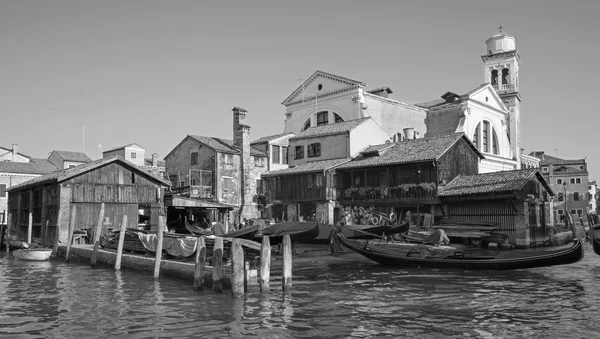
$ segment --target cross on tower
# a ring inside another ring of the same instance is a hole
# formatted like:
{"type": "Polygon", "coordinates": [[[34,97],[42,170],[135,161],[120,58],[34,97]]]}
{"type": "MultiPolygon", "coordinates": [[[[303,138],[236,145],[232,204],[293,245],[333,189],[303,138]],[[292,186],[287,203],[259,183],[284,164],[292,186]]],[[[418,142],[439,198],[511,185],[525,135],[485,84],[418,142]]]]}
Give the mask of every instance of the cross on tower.
{"type": "Polygon", "coordinates": [[[500,35],[502,32],[503,26],[502,28],[501,24],[498,28],[500,35]]]}

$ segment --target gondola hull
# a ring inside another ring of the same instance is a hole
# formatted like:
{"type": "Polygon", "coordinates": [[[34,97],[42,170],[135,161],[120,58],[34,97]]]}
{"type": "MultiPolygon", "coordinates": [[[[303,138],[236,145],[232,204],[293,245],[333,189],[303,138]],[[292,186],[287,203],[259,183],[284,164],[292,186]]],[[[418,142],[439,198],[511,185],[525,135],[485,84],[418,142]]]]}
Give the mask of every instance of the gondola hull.
{"type": "Polygon", "coordinates": [[[263,236],[269,236],[270,245],[277,245],[282,243],[284,235],[288,234],[292,243],[308,242],[316,238],[319,233],[319,227],[318,223],[295,222],[283,223],[271,225],[260,230],[255,237],[255,241],[261,242],[263,236]]]}
{"type": "Polygon", "coordinates": [[[365,241],[348,239],[338,233],[337,237],[343,245],[356,252],[382,265],[388,266],[405,267],[438,268],[475,270],[507,270],[522,269],[560,265],[575,263],[583,258],[584,254],[584,249],[579,239],[576,239],[571,247],[565,249],[559,250],[540,252],[508,251],[506,255],[499,255],[492,257],[477,257],[470,258],[467,256],[455,258],[431,258],[409,257],[405,252],[394,253],[388,250],[378,249],[378,244],[369,244],[365,241]]]}
{"type": "Polygon", "coordinates": [[[236,231],[231,232],[221,235],[220,236],[220,237],[227,238],[237,238],[250,240],[254,240],[255,237],[259,230],[259,226],[255,226],[249,226],[236,231]]]}
{"type": "Polygon", "coordinates": [[[589,227],[589,232],[594,252],[598,255],[600,255],[600,239],[597,234],[596,232],[600,232],[600,225],[593,225],[589,227]]]}
{"type": "Polygon", "coordinates": [[[24,249],[16,250],[12,252],[14,257],[21,260],[34,261],[44,261],[49,259],[53,250],[46,248],[37,248],[35,249],[24,249]]]}

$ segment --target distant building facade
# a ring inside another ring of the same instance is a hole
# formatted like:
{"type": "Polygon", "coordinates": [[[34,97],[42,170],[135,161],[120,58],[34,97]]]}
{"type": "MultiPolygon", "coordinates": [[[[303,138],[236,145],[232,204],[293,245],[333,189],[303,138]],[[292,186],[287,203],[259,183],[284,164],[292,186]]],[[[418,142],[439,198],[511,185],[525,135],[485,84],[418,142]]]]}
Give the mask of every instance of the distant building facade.
{"type": "Polygon", "coordinates": [[[66,169],[78,166],[79,165],[91,162],[93,161],[84,153],[80,152],[67,151],[53,150],[48,157],[48,161],[50,162],[59,169],[66,169]]]}
{"type": "Polygon", "coordinates": [[[598,188],[596,181],[597,180],[589,180],[588,187],[588,213],[591,214],[598,214],[597,208],[598,200],[597,192],[598,188]]]}
{"type": "Polygon", "coordinates": [[[146,149],[139,145],[134,143],[122,146],[121,146],[102,152],[104,159],[115,155],[119,155],[122,158],[132,163],[162,179],[168,179],[166,172],[164,161],[158,160],[158,155],[154,153],[151,158],[146,158],[145,155],[146,149]]]}
{"type": "Polygon", "coordinates": [[[567,210],[577,219],[580,217],[586,222],[590,205],[589,200],[589,193],[588,173],[586,159],[579,159],[569,160],[551,156],[542,151],[536,151],[529,154],[540,159],[540,171],[556,195],[554,202],[554,208],[553,215],[555,222],[563,222],[567,210]]]}

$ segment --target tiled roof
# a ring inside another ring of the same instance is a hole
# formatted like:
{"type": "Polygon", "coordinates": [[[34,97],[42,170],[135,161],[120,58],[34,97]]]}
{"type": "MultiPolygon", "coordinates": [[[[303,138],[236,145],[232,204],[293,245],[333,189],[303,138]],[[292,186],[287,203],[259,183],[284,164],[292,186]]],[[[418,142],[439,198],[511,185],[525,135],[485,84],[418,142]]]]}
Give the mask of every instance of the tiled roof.
{"type": "Polygon", "coordinates": [[[25,174],[34,174],[41,175],[45,174],[50,173],[59,169],[51,163],[45,159],[38,159],[30,158],[30,163],[20,162],[12,162],[0,161],[0,173],[25,174]]]}
{"type": "Polygon", "coordinates": [[[394,147],[394,143],[387,143],[385,144],[371,145],[360,151],[360,154],[372,154],[377,153],[390,147],[394,147]]]}
{"type": "Polygon", "coordinates": [[[586,159],[573,159],[571,160],[563,159],[544,154],[540,159],[540,166],[545,165],[575,165],[584,164],[586,163],[586,159]]]}
{"type": "Polygon", "coordinates": [[[537,168],[531,169],[504,171],[464,176],[460,175],[455,178],[449,183],[439,189],[438,196],[456,196],[491,193],[509,192],[521,190],[531,178],[536,177],[545,187],[551,196],[554,196],[553,192],[546,182],[537,168]]]}
{"type": "MultiPolygon", "coordinates": [[[[145,158],[145,166],[153,166],[152,159],[153,158],[145,158]]],[[[165,161],[163,160],[158,160],[157,162],[157,166],[161,167],[165,167],[165,161]]]]}
{"type": "MultiPolygon", "coordinates": [[[[12,148],[7,148],[0,146],[0,154],[3,154],[8,152],[12,152],[12,148]]],[[[28,156],[19,152],[16,153],[19,155],[28,158],[32,158],[28,156]]]]}
{"type": "Polygon", "coordinates": [[[295,136],[289,139],[290,141],[304,139],[314,137],[347,133],[361,124],[370,119],[370,117],[366,117],[368,118],[363,118],[336,123],[313,127],[311,127],[299,133],[295,136]]]}
{"type": "Polygon", "coordinates": [[[553,168],[553,173],[554,175],[567,174],[580,174],[585,175],[583,174],[588,174],[587,170],[583,169],[583,170],[570,167],[566,166],[562,166],[558,168],[553,168]]]}
{"type": "MultiPolygon", "coordinates": [[[[464,138],[475,152],[483,159],[484,157],[463,133],[455,133],[451,134],[402,141],[393,143],[391,147],[382,150],[381,155],[366,157],[360,155],[353,159],[352,161],[338,167],[338,169],[344,169],[366,167],[370,167],[419,162],[436,160],[461,138],[464,138]]],[[[380,146],[387,146],[389,145],[380,145],[370,146],[374,149],[380,146]]]]}
{"type": "Polygon", "coordinates": [[[137,144],[133,143],[131,144],[129,144],[117,147],[104,151],[103,152],[103,153],[110,152],[117,150],[123,149],[127,147],[134,146],[136,146],[140,148],[144,149],[143,147],[137,144]]]}
{"type": "Polygon", "coordinates": [[[92,160],[84,153],[80,152],[66,151],[54,150],[53,153],[55,153],[61,158],[64,160],[68,161],[81,162],[91,162],[92,160]]]}
{"type": "Polygon", "coordinates": [[[444,98],[432,100],[427,102],[417,103],[414,105],[420,107],[429,109],[434,107],[437,108],[446,108],[454,106],[460,104],[465,100],[469,98],[469,96],[484,87],[489,85],[485,83],[475,88],[464,94],[460,95],[450,92],[445,92],[444,96],[451,94],[449,97],[456,96],[455,100],[448,101],[444,98]]]}
{"type": "Polygon", "coordinates": [[[333,159],[309,162],[286,169],[278,170],[267,172],[262,174],[263,177],[269,177],[283,175],[297,174],[315,172],[322,171],[329,168],[334,167],[350,160],[350,158],[339,158],[337,159],[333,159]]]}
{"type": "Polygon", "coordinates": [[[251,142],[251,145],[270,141],[293,133],[282,133],[284,134],[279,134],[268,136],[263,137],[258,139],[251,142]]]}
{"type": "MultiPolygon", "coordinates": [[[[214,149],[215,151],[223,153],[240,154],[240,149],[234,146],[233,140],[213,137],[209,137],[196,135],[190,135],[188,136],[214,149]]],[[[251,147],[251,155],[256,156],[262,156],[267,157],[266,153],[258,150],[251,147]]]]}
{"type": "Polygon", "coordinates": [[[155,181],[165,185],[170,186],[170,182],[157,177],[146,171],[140,168],[136,165],[128,161],[117,155],[103,158],[87,163],[68,169],[57,170],[55,171],[14,186],[9,189],[12,190],[18,190],[44,183],[53,182],[61,182],[103,166],[110,163],[118,161],[135,171],[151,178],[155,181]]]}

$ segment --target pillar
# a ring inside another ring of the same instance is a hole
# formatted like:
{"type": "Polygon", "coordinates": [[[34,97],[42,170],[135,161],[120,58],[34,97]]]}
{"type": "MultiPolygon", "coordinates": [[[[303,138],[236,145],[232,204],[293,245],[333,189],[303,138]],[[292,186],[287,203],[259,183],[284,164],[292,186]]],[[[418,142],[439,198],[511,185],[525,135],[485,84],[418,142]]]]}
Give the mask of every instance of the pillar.
{"type": "Polygon", "coordinates": [[[529,248],[531,240],[530,237],[529,212],[529,207],[528,202],[522,201],[514,203],[517,210],[515,217],[515,240],[517,248],[529,248]]]}

